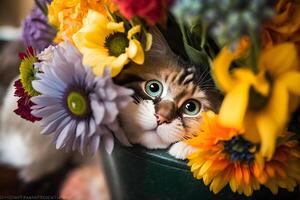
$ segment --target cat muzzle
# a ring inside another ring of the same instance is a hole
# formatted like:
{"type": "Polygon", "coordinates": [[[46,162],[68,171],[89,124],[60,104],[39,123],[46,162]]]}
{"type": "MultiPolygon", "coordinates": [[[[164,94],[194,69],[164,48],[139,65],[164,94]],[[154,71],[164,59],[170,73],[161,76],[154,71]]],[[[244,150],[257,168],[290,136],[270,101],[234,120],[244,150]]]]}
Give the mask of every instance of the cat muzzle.
{"type": "Polygon", "coordinates": [[[157,121],[158,125],[160,125],[164,123],[171,123],[171,121],[165,117],[161,115],[157,114],[155,114],[156,119],[157,117],[157,121]]]}

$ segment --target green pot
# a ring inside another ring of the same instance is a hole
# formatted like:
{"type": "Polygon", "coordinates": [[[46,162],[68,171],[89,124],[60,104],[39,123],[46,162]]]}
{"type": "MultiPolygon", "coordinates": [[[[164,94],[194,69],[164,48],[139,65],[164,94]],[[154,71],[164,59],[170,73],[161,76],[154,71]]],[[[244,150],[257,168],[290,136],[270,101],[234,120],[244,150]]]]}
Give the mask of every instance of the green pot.
{"type": "Polygon", "coordinates": [[[116,143],[112,154],[107,154],[102,148],[101,152],[107,180],[113,200],[162,200],[166,199],[175,200],[195,199],[208,200],[231,200],[235,199],[240,200],[248,200],[256,199],[271,200],[278,199],[291,200],[299,198],[297,192],[291,193],[284,190],[280,191],[278,195],[274,196],[270,191],[264,188],[254,193],[251,197],[235,194],[228,187],[224,189],[216,195],[209,191],[209,187],[205,186],[201,180],[196,180],[193,176],[185,162],[172,158],[166,151],[158,150],[149,150],[139,147],[128,148],[116,143]]]}

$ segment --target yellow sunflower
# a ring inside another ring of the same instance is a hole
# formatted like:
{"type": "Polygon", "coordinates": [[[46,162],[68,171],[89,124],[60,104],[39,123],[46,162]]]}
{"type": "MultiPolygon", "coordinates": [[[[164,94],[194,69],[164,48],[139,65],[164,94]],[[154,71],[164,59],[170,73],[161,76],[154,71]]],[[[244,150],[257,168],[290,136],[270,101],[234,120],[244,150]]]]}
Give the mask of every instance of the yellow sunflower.
{"type": "Polygon", "coordinates": [[[275,195],[279,187],[293,191],[295,187],[299,184],[300,178],[300,171],[299,167],[300,157],[300,150],[298,144],[295,140],[291,140],[287,139],[277,148],[273,158],[269,161],[265,161],[258,151],[259,146],[243,138],[243,132],[236,129],[226,127],[220,124],[219,116],[210,111],[203,114],[203,123],[199,129],[194,132],[198,132],[197,136],[187,141],[187,143],[195,148],[195,152],[188,156],[188,163],[195,178],[202,179],[205,185],[209,185],[211,191],[218,193],[228,184],[232,191],[248,196],[252,195],[253,191],[260,189],[261,185],[268,187],[275,195]]]}
{"type": "Polygon", "coordinates": [[[128,31],[126,31],[123,22],[118,23],[111,21],[106,17],[100,13],[90,10],[87,16],[84,20],[84,24],[82,28],[73,36],[73,40],[75,44],[80,51],[83,55],[83,62],[84,64],[92,67],[95,75],[102,75],[105,67],[111,68],[111,75],[114,77],[122,70],[123,66],[127,64],[130,60],[138,64],[144,64],[144,51],[140,42],[134,38],[135,34],[139,33],[141,28],[139,25],[133,27],[128,31]]]}
{"type": "Polygon", "coordinates": [[[259,71],[256,75],[247,67],[237,68],[230,71],[231,64],[236,59],[235,54],[225,47],[213,62],[212,71],[218,85],[226,94],[220,110],[220,121],[222,125],[232,127],[239,129],[244,128],[246,138],[253,142],[261,142],[261,153],[270,160],[274,152],[277,138],[284,130],[290,113],[296,109],[299,105],[300,87],[299,88],[300,72],[300,68],[297,53],[297,49],[293,43],[284,43],[262,52],[259,62],[259,71]]]}

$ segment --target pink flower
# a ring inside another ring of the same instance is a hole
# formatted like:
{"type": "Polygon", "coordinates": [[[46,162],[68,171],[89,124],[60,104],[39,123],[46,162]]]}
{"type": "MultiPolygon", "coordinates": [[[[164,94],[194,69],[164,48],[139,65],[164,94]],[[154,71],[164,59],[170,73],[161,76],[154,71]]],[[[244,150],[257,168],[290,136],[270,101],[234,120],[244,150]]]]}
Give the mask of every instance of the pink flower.
{"type": "Polygon", "coordinates": [[[153,26],[154,25],[159,21],[163,19],[166,15],[168,7],[173,3],[173,0],[137,0],[139,1],[133,0],[113,0],[119,7],[121,14],[129,20],[136,16],[141,18],[146,21],[149,25],[153,26]]]}

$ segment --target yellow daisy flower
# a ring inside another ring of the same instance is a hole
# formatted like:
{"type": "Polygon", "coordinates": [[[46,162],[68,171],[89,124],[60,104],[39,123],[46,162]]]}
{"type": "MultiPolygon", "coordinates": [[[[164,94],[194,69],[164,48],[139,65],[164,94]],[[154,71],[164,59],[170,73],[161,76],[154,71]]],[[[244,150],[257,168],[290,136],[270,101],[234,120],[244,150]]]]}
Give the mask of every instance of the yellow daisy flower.
{"type": "Polygon", "coordinates": [[[73,40],[75,44],[79,50],[83,55],[83,62],[84,64],[92,67],[95,75],[102,76],[105,67],[111,67],[111,75],[114,77],[122,70],[123,66],[127,64],[131,60],[138,64],[144,64],[144,51],[140,42],[136,39],[135,39],[134,35],[140,32],[141,28],[139,25],[133,27],[127,32],[125,29],[123,22],[118,23],[111,21],[106,17],[100,13],[90,10],[87,16],[84,20],[83,27],[73,36],[73,40]]]}
{"type": "Polygon", "coordinates": [[[226,48],[223,49],[213,62],[212,69],[216,82],[226,95],[220,110],[220,121],[222,125],[232,127],[239,129],[244,128],[246,138],[253,142],[261,142],[261,153],[270,160],[274,152],[277,138],[284,130],[290,113],[296,109],[299,105],[300,87],[299,88],[300,72],[300,68],[298,60],[297,51],[295,45],[291,43],[285,43],[267,50],[262,53],[259,62],[259,71],[256,75],[248,68],[237,68],[231,71],[229,69],[233,61],[236,59],[235,54],[226,48]]]}
{"type": "Polygon", "coordinates": [[[234,128],[226,127],[220,124],[220,120],[219,116],[210,111],[203,113],[203,122],[196,132],[196,137],[186,141],[190,145],[194,147],[196,151],[188,156],[188,163],[195,178],[202,179],[205,185],[209,186],[210,190],[216,193],[220,192],[226,185],[230,186],[231,190],[250,197],[254,191],[259,190],[262,184],[270,189],[275,195],[278,191],[278,188],[284,188],[293,191],[296,186],[300,183],[300,171],[299,167],[300,157],[300,152],[299,145],[296,140],[290,140],[290,135],[285,133],[285,139],[277,148],[273,158],[269,161],[265,161],[257,150],[258,146],[243,138],[243,132],[234,128]]]}
{"type": "Polygon", "coordinates": [[[54,41],[57,43],[67,40],[71,40],[73,35],[82,27],[82,21],[87,15],[89,8],[102,13],[106,13],[105,6],[107,6],[113,13],[116,9],[115,5],[109,0],[53,0],[48,7],[48,19],[50,23],[58,29],[57,35],[54,41]]]}

